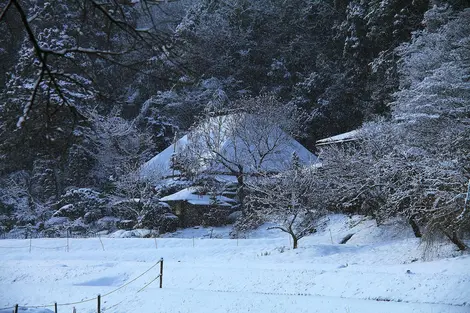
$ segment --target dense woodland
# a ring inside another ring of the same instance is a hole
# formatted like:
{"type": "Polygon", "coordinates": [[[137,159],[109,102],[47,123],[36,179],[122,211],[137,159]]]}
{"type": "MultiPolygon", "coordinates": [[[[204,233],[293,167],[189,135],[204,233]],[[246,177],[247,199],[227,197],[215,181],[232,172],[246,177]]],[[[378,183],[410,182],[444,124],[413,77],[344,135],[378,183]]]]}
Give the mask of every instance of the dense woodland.
{"type": "Polygon", "coordinates": [[[40,232],[59,228],[65,216],[74,229],[86,229],[91,222],[101,221],[97,228],[105,228],[122,220],[136,220],[138,227],[152,228],[157,215],[169,212],[153,200],[152,184],[139,178],[135,171],[146,161],[183,135],[204,116],[224,114],[238,110],[250,111],[250,105],[262,111],[264,100],[275,98],[277,103],[298,109],[304,118],[293,134],[306,148],[319,155],[323,166],[312,169],[294,168],[274,178],[247,182],[243,229],[273,215],[279,220],[281,229],[299,238],[315,230],[313,221],[326,212],[369,215],[380,223],[399,216],[410,223],[416,235],[427,238],[448,237],[463,251],[470,226],[470,215],[466,195],[470,172],[470,10],[469,0],[233,0],[128,1],[62,0],[0,0],[0,199],[0,224],[4,233],[23,226],[40,232]],[[318,151],[315,146],[316,140],[359,128],[358,140],[351,144],[331,147],[318,151]],[[133,210],[121,204],[130,199],[142,199],[133,210]],[[294,186],[298,201],[283,204],[286,198],[292,199],[295,192],[281,186],[294,186]]]}

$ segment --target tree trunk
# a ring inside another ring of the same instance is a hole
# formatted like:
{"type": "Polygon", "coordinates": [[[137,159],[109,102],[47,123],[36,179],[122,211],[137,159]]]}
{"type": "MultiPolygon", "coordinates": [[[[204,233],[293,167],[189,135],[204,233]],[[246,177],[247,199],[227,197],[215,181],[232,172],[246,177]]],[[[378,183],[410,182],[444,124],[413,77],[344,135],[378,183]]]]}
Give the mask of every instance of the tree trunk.
{"type": "Polygon", "coordinates": [[[442,230],[442,231],[447,238],[453,243],[457,246],[460,251],[464,251],[468,248],[464,242],[460,240],[460,239],[455,231],[452,231],[452,234],[451,234],[444,230],[442,230]]]}
{"type": "Polygon", "coordinates": [[[448,238],[458,247],[460,251],[464,251],[468,248],[467,247],[463,241],[462,242],[455,231],[453,233],[452,231],[452,236],[449,236],[448,234],[448,238]]]}
{"type": "Polygon", "coordinates": [[[422,234],[419,227],[413,218],[412,216],[409,220],[409,224],[410,224],[414,233],[415,237],[420,238],[422,237],[422,234]]]}
{"type": "Polygon", "coordinates": [[[241,212],[242,210],[242,215],[246,217],[246,213],[244,203],[245,194],[244,185],[244,177],[243,172],[241,172],[237,174],[237,181],[238,185],[237,192],[237,197],[239,201],[240,207],[241,212]]]}
{"type": "Polygon", "coordinates": [[[296,236],[293,234],[291,234],[293,241],[293,249],[297,249],[298,247],[298,240],[297,236],[296,236]]]}

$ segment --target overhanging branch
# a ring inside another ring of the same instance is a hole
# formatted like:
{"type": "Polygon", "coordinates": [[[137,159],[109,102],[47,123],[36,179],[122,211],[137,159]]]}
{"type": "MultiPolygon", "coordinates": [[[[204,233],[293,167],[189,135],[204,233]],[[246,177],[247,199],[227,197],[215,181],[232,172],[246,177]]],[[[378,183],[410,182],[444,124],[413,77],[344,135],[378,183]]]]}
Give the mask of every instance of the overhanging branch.
{"type": "Polygon", "coordinates": [[[9,9],[12,4],[12,0],[9,0],[4,9],[1,11],[0,16],[0,22],[3,19],[9,9]]]}

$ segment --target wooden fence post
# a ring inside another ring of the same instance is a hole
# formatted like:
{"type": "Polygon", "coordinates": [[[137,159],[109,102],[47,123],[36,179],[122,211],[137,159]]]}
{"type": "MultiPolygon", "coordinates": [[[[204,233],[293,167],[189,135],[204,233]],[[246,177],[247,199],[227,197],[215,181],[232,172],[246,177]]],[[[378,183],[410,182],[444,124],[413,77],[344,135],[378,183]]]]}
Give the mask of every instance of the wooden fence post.
{"type": "Polygon", "coordinates": [[[32,247],[32,235],[30,238],[29,253],[31,253],[32,247]]]}
{"type": "Polygon", "coordinates": [[[161,258],[160,263],[160,288],[162,288],[163,278],[163,258],[161,258]]]}
{"type": "Polygon", "coordinates": [[[57,313],[58,313],[57,304],[57,302],[55,302],[54,305],[54,312],[57,313]]]}
{"type": "Polygon", "coordinates": [[[97,299],[97,313],[101,313],[101,296],[102,295],[98,294],[97,299]]]}
{"type": "Polygon", "coordinates": [[[98,237],[100,241],[103,251],[105,251],[104,245],[101,239],[100,235],[98,235],[98,237]]]}
{"type": "Polygon", "coordinates": [[[16,304],[14,309],[14,313],[18,313],[18,304],[16,304]]]}

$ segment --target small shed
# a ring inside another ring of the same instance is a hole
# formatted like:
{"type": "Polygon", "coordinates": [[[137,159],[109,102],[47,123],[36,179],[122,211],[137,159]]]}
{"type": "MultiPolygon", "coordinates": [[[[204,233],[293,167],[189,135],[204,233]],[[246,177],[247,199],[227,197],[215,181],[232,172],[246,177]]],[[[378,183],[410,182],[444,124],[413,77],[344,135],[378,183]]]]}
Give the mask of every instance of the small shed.
{"type": "Polygon", "coordinates": [[[227,218],[234,210],[234,206],[237,202],[233,199],[221,195],[209,194],[203,194],[195,187],[189,187],[170,195],[161,198],[160,201],[165,202],[169,204],[173,212],[179,219],[180,223],[180,227],[189,227],[198,225],[213,226],[218,226],[226,224],[227,218]]]}

